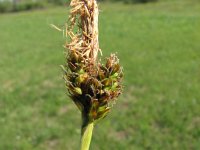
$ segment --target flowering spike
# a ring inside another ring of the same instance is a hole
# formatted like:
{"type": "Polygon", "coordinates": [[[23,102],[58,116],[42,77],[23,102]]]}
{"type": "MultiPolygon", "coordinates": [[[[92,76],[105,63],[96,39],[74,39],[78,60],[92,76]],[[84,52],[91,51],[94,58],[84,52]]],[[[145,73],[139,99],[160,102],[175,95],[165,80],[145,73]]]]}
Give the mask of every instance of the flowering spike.
{"type": "MultiPolygon", "coordinates": [[[[111,54],[109,58],[107,58],[105,64],[100,63],[100,60],[97,60],[97,53],[102,51],[99,49],[98,32],[98,9],[96,0],[71,0],[70,4],[71,8],[68,24],[66,26],[66,36],[68,40],[65,46],[67,50],[66,60],[66,64],[62,68],[64,72],[64,77],[67,88],[69,92],[70,97],[74,102],[82,113],[83,122],[82,129],[82,133],[83,139],[89,137],[84,133],[89,132],[87,127],[103,118],[110,112],[113,102],[121,93],[122,87],[121,83],[123,74],[122,69],[119,64],[119,60],[115,54],[111,54]]],[[[82,147],[85,147],[84,143],[82,147]]],[[[88,148],[87,142],[86,147],[88,148]]]]}

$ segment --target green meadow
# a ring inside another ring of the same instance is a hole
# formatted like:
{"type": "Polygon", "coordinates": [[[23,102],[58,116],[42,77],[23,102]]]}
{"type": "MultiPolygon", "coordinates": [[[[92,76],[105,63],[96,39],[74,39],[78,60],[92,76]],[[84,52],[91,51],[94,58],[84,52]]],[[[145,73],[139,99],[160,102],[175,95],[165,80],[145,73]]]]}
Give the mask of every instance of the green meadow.
{"type": "MultiPolygon", "coordinates": [[[[123,93],[119,98],[111,113],[104,119],[100,123],[96,125],[91,145],[91,150],[198,150],[200,147],[200,31],[200,2],[197,0],[181,0],[167,1],[161,0],[161,2],[145,4],[129,5],[118,3],[100,3],[100,16],[99,20],[100,40],[100,46],[103,52],[102,60],[111,53],[117,53],[124,70],[124,86],[123,93]]],[[[0,14],[0,150],[79,150],[81,116],[77,108],[67,96],[67,92],[62,77],[62,71],[59,66],[65,62],[63,45],[65,42],[62,32],[58,32],[48,25],[52,23],[59,26],[64,25],[67,20],[69,8],[59,7],[27,12],[0,14]]]]}

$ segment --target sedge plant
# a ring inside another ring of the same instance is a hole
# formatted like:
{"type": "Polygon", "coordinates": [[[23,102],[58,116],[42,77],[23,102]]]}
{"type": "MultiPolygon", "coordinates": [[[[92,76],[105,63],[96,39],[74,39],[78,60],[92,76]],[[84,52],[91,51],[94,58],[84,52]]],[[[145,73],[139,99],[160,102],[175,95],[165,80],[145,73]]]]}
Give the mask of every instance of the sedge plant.
{"type": "Polygon", "coordinates": [[[64,73],[63,77],[69,94],[69,96],[76,105],[81,112],[82,116],[81,139],[81,150],[89,150],[90,143],[94,126],[97,122],[106,116],[110,111],[117,97],[121,94],[122,88],[121,82],[123,74],[122,69],[119,63],[119,60],[115,54],[111,54],[110,57],[106,58],[106,62],[103,64],[97,56],[99,52],[102,53],[99,47],[98,32],[98,14],[99,16],[98,6],[96,0],[71,0],[70,6],[71,8],[68,21],[66,27],[66,35],[67,41],[65,45],[66,51],[65,55],[66,57],[66,63],[62,66],[64,73]]]}

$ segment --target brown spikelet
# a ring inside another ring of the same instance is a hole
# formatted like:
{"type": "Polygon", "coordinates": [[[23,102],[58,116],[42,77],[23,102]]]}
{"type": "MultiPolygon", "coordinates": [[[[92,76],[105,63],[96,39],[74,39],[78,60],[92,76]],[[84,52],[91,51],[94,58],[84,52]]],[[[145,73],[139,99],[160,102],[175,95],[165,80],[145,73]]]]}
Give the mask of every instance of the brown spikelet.
{"type": "Polygon", "coordinates": [[[67,40],[66,47],[68,55],[66,57],[66,64],[62,67],[64,71],[64,77],[67,89],[71,98],[85,117],[86,117],[89,122],[93,122],[105,117],[110,111],[111,107],[111,103],[121,94],[122,87],[121,82],[123,74],[122,69],[119,64],[119,60],[115,54],[111,54],[109,58],[106,59],[105,65],[101,63],[97,60],[97,56],[98,52],[101,52],[99,48],[98,35],[98,13],[97,4],[95,0],[72,0],[70,4],[71,8],[68,24],[66,28],[66,34],[67,40]]]}

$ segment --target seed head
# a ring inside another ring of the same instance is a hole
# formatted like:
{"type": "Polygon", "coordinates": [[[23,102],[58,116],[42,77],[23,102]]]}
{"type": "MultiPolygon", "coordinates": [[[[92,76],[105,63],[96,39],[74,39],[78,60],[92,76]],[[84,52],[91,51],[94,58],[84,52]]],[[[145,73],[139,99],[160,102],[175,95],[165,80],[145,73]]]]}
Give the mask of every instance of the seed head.
{"type": "Polygon", "coordinates": [[[105,117],[111,109],[113,103],[116,99],[121,93],[122,89],[121,81],[123,76],[122,67],[120,67],[119,60],[115,54],[111,54],[109,58],[106,59],[106,63],[104,64],[97,60],[97,53],[100,52],[98,40],[98,11],[96,1],[86,0],[72,0],[70,5],[72,9],[71,9],[70,13],[69,22],[66,31],[68,39],[68,43],[66,43],[66,49],[68,54],[66,57],[66,64],[62,67],[64,71],[64,77],[67,89],[69,91],[69,95],[74,102],[82,113],[88,120],[89,122],[93,122],[105,117]]]}

